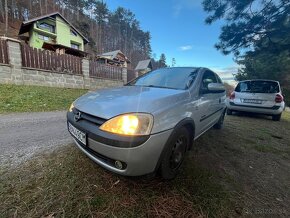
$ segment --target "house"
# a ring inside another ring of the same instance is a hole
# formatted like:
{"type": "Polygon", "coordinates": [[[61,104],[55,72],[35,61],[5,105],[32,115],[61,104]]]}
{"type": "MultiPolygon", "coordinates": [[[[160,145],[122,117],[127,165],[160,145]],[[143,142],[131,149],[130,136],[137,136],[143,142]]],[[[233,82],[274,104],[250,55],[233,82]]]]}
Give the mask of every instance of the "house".
{"type": "Polygon", "coordinates": [[[101,63],[108,65],[113,65],[121,67],[123,67],[127,68],[129,63],[131,63],[129,59],[119,50],[115,50],[117,51],[112,51],[108,52],[98,55],[97,56],[96,60],[101,63]]]}
{"type": "Polygon", "coordinates": [[[23,22],[20,28],[19,35],[22,39],[24,38],[31,47],[40,48],[56,51],[58,53],[63,54],[65,53],[80,56],[85,56],[84,45],[89,42],[87,38],[59,13],[55,12],[53,13],[31,19],[23,22]],[[23,35],[26,34],[26,36],[23,35]]]}
{"type": "Polygon", "coordinates": [[[153,68],[151,59],[149,59],[145,60],[139,61],[135,69],[136,72],[138,72],[138,76],[142,75],[152,70],[153,68]]]}

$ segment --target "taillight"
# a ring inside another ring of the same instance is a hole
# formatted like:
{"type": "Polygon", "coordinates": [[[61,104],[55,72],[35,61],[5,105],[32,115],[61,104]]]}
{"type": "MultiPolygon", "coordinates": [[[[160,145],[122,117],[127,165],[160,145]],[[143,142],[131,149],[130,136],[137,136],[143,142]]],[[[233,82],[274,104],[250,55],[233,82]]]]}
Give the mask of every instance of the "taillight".
{"type": "Polygon", "coordinates": [[[230,95],[230,99],[232,100],[235,99],[235,92],[232,92],[230,95]]]}
{"type": "Polygon", "coordinates": [[[275,102],[277,103],[281,103],[283,100],[283,96],[279,94],[277,94],[275,98],[275,102]]]}

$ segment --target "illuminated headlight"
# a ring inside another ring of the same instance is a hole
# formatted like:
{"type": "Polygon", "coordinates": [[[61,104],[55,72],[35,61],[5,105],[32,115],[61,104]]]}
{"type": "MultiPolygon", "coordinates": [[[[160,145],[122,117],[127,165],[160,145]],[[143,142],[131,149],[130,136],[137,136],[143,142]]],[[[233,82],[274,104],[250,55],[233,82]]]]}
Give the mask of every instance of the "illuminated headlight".
{"type": "Polygon", "coordinates": [[[74,104],[72,103],[69,109],[69,112],[72,112],[74,107],[74,104]]]}
{"type": "Polygon", "coordinates": [[[101,130],[117,134],[124,135],[149,135],[151,131],[153,124],[153,117],[151,114],[137,113],[133,113],[131,114],[126,114],[115,117],[109,120],[103,124],[100,128],[101,130]]]}

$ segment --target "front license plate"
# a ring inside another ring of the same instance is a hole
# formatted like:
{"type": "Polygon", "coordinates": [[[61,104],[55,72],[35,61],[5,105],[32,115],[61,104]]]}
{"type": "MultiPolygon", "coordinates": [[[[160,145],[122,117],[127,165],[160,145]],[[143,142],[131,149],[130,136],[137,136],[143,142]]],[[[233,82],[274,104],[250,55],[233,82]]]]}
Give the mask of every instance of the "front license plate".
{"type": "Polygon", "coordinates": [[[68,129],[71,134],[78,140],[85,145],[86,145],[86,134],[83,132],[79,130],[75,127],[72,124],[68,123],[68,129]]]}
{"type": "Polygon", "coordinates": [[[261,100],[251,99],[244,99],[243,103],[247,103],[258,104],[262,104],[262,101],[261,100]]]}

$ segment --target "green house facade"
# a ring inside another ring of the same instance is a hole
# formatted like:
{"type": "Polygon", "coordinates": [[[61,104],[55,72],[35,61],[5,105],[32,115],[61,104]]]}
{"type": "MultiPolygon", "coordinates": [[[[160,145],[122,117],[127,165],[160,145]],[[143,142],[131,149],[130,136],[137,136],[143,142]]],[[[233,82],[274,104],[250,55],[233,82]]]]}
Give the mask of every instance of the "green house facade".
{"type": "Polygon", "coordinates": [[[48,48],[61,49],[70,48],[74,50],[84,51],[84,45],[89,41],[81,33],[60,14],[57,12],[39,17],[23,22],[19,32],[19,36],[27,32],[29,36],[28,43],[31,47],[38,48],[48,48]]]}

